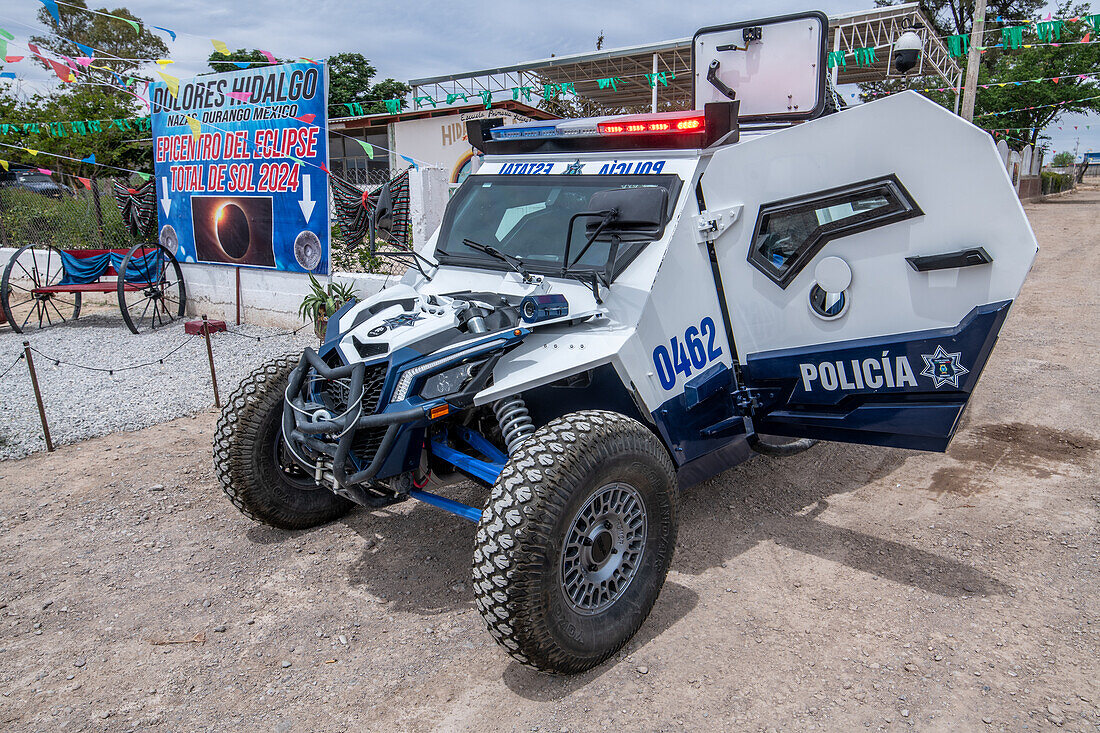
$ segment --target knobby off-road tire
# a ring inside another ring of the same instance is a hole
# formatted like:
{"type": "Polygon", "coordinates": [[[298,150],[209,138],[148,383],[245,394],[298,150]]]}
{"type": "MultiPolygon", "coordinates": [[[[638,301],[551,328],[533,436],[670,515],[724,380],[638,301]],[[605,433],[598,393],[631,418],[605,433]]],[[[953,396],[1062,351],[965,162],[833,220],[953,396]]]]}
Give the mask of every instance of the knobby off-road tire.
{"type": "Polygon", "coordinates": [[[473,574],[476,603],[493,636],[518,661],[544,671],[574,673],[597,666],[617,651],[634,635],[648,615],[661,589],[674,551],[677,529],[677,485],[673,464],[658,437],[636,421],[616,413],[592,410],[567,414],[538,429],[509,460],[495,484],[476,533],[473,574]]]}
{"type": "Polygon", "coordinates": [[[345,514],[354,505],[350,501],[314,484],[304,472],[288,474],[278,463],[278,442],[282,442],[281,421],[285,391],[290,373],[297,364],[297,358],[285,356],[267,362],[243,380],[237,390],[230,395],[218,421],[213,440],[215,472],[223,489],[231,501],[240,511],[253,520],[284,529],[301,529],[329,522],[345,514]]]}

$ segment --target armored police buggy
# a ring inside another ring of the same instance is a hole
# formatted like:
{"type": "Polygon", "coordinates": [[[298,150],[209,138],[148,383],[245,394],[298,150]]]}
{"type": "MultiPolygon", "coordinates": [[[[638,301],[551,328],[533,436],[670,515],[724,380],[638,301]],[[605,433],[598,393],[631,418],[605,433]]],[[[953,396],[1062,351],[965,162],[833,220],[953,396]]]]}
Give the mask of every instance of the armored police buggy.
{"type": "MultiPolygon", "coordinates": [[[[339,518],[353,506],[379,507],[412,497],[477,522],[472,574],[477,605],[494,637],[518,660],[542,670],[578,673],[607,659],[638,631],[660,591],[676,545],[678,492],[760,452],[791,453],[816,439],[945,451],[1037,251],[1036,241],[989,135],[911,92],[842,110],[826,79],[826,16],[813,13],[702,29],[693,38],[696,110],[503,126],[498,119],[469,122],[469,139],[485,158],[451,198],[439,229],[400,283],[334,314],[320,349],[269,363],[244,381],[221,414],[214,443],[216,474],[233,503],[252,519],[292,530],[339,518]],[[487,488],[481,507],[445,498],[446,485],[467,479],[487,488]]],[[[375,217],[384,223],[387,203],[379,200],[375,217]]]]}

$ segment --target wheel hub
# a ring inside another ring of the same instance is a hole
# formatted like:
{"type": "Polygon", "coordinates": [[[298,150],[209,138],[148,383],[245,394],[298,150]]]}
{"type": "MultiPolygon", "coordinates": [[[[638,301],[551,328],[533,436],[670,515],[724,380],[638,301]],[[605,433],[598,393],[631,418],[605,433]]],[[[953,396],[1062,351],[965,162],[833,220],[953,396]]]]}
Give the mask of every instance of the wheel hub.
{"type": "Polygon", "coordinates": [[[645,506],[637,489],[627,483],[617,482],[602,487],[591,496],[571,522],[563,544],[561,560],[561,581],[566,600],[575,611],[584,615],[593,615],[607,609],[624,593],[639,569],[646,538],[646,517],[645,506]]]}

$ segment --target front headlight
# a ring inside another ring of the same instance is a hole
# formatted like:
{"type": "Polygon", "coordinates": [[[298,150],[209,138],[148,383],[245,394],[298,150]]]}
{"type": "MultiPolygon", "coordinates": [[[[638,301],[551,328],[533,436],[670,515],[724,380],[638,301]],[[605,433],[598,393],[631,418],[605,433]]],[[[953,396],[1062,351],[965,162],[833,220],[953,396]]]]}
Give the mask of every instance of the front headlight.
{"type": "Polygon", "coordinates": [[[452,394],[459,391],[468,384],[480,365],[480,362],[470,362],[450,369],[430,377],[426,380],[419,396],[427,400],[432,400],[452,394]]]}
{"type": "Polygon", "coordinates": [[[482,352],[491,351],[506,344],[508,339],[501,338],[478,344],[462,351],[448,356],[409,368],[403,371],[398,379],[389,402],[400,402],[406,399],[414,380],[420,375],[460,359],[479,354],[482,352]]]}

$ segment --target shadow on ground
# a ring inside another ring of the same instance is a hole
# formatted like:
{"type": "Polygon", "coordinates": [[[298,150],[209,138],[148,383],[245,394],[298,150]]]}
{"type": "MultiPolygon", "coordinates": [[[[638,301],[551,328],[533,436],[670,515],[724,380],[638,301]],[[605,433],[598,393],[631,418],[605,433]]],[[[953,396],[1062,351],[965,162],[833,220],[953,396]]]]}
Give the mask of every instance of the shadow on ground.
{"type": "Polygon", "coordinates": [[[542,702],[560,700],[593,682],[619,664],[624,656],[633,653],[664,633],[692,611],[698,603],[698,595],[688,588],[672,581],[666,581],[650,615],[633,638],[609,661],[585,673],[574,675],[554,675],[542,673],[512,661],[503,673],[503,681],[516,694],[533,701],[542,702]]]}
{"type": "Polygon", "coordinates": [[[945,596],[1002,594],[1011,589],[994,577],[969,565],[866,532],[840,527],[818,519],[828,507],[828,497],[847,493],[882,479],[900,468],[911,454],[902,450],[823,443],[798,456],[779,458],[759,456],[683,494],[680,539],[672,569],[697,575],[730,560],[765,540],[883,578],[945,596]]]}
{"type": "MultiPolygon", "coordinates": [[[[856,570],[944,596],[1004,594],[1010,588],[992,576],[966,564],[878,536],[872,532],[845,528],[820,520],[830,497],[852,491],[884,478],[902,466],[910,454],[900,450],[823,443],[798,456],[783,458],[757,457],[683,493],[678,548],[671,568],[680,573],[701,574],[767,541],[851,567],[856,570]]],[[[476,525],[428,506],[411,502],[380,510],[351,512],[342,522],[364,539],[360,557],[349,567],[349,584],[365,588],[393,610],[430,616],[475,606],[468,576],[476,525]]],[[[651,619],[628,649],[648,640],[690,612],[697,600],[690,590],[668,582],[651,619]]],[[[517,668],[506,675],[524,694],[551,695],[583,684],[590,674],[559,684],[535,685],[517,668]]],[[[303,534],[252,526],[248,532],[249,540],[263,544],[285,541],[303,534]]],[[[485,490],[468,483],[446,490],[450,497],[475,506],[484,503],[485,490]]]]}

